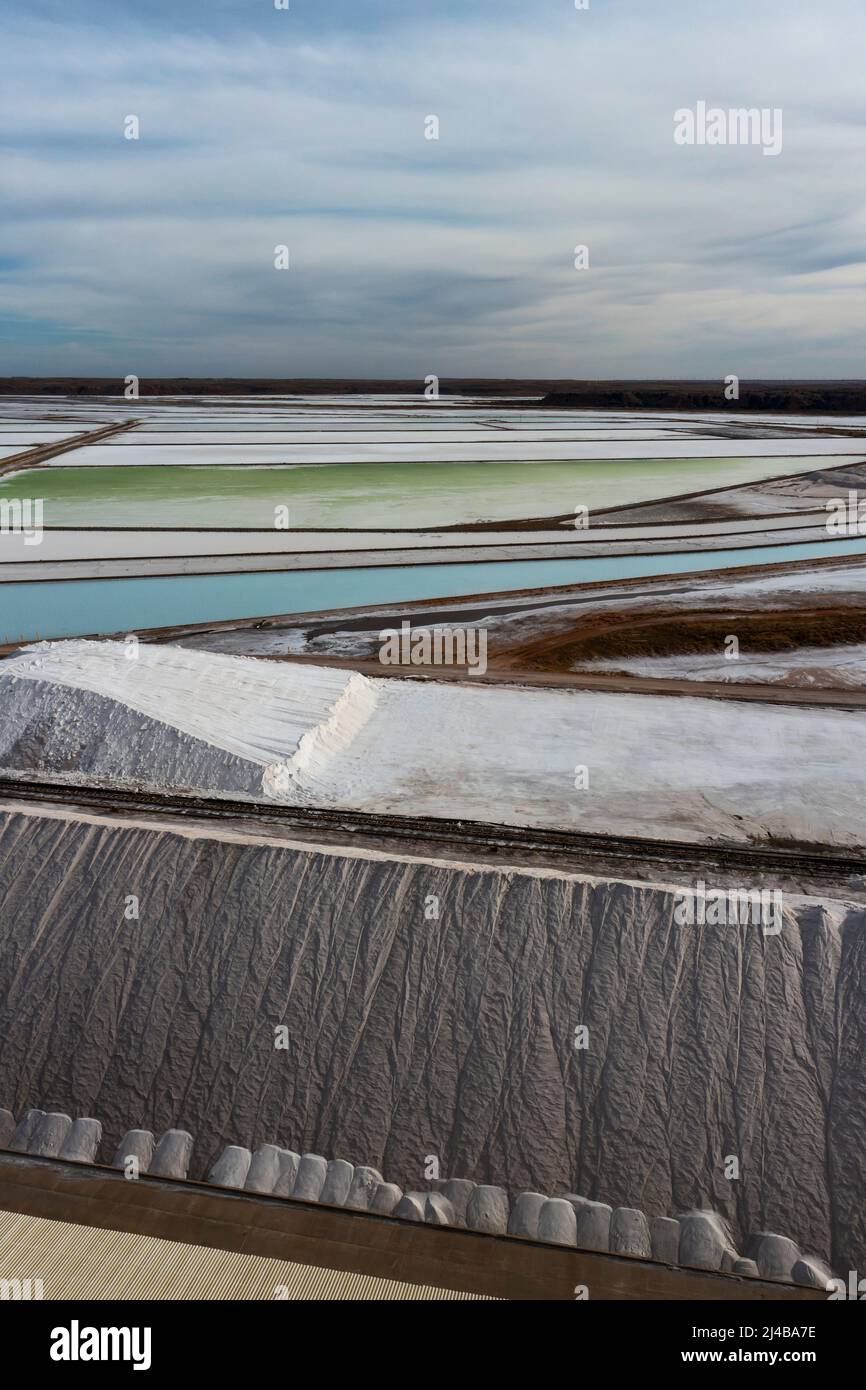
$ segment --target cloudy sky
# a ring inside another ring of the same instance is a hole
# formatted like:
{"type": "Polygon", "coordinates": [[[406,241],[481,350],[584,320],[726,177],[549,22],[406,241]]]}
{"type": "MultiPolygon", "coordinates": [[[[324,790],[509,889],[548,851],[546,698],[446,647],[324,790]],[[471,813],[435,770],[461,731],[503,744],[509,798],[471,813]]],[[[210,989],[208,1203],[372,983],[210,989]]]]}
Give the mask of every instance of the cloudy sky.
{"type": "Polygon", "coordinates": [[[36,0],[26,6],[1,0],[4,52],[0,90],[0,373],[289,375],[808,376],[866,376],[866,83],[866,8],[861,0],[591,0],[584,12],[567,0],[295,0],[283,11],[270,0],[36,0]],[[703,100],[714,106],[782,108],[784,148],[776,159],[754,146],[679,146],[673,141],[674,111],[703,100]],[[274,269],[274,247],[290,247],[290,270],[274,269]],[[573,267],[577,244],[589,247],[589,270],[573,267]],[[123,138],[128,115],[139,117],[140,139],[123,138]],[[427,116],[439,117],[439,140],[424,139],[427,116]]]}

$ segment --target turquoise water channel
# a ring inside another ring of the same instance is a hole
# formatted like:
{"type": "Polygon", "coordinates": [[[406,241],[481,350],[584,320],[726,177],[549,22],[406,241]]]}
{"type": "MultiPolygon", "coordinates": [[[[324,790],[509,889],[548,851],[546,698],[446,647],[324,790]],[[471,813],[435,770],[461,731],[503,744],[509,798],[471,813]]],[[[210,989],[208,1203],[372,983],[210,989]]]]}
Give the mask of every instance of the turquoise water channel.
{"type": "Polygon", "coordinates": [[[522,589],[692,572],[866,553],[866,536],[841,540],[685,554],[614,556],[585,559],[527,560],[173,577],[0,583],[0,640],[5,642],[88,635],[106,635],[167,626],[282,614],[293,614],[477,594],[506,593],[522,589]]]}

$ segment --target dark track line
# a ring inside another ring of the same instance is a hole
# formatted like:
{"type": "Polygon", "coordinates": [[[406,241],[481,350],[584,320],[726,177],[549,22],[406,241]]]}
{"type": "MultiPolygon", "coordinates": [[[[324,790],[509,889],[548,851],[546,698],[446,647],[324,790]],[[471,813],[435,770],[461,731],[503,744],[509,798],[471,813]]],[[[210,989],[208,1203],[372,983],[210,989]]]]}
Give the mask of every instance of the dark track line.
{"type": "Polygon", "coordinates": [[[29,469],[36,469],[46,465],[55,457],[68,452],[72,452],[86,444],[100,442],[137,427],[137,421],[128,420],[123,422],[112,424],[95,431],[87,431],[66,437],[60,442],[44,444],[27,449],[6,458],[0,462],[0,476],[29,469]]]}
{"type": "Polygon", "coordinates": [[[0,811],[5,801],[59,805],[85,811],[218,822],[242,822],[250,826],[339,836],[341,843],[352,844],[352,837],[392,841],[406,852],[433,852],[438,848],[462,856],[473,849],[496,853],[525,851],[574,864],[593,856],[620,863],[650,863],[678,871],[739,870],[761,873],[779,873],[814,878],[862,875],[866,869],[866,849],[852,850],[797,843],[760,846],[676,843],[648,839],[507,826],[481,822],[288,806],[189,793],[131,790],[0,777],[0,811]]]}

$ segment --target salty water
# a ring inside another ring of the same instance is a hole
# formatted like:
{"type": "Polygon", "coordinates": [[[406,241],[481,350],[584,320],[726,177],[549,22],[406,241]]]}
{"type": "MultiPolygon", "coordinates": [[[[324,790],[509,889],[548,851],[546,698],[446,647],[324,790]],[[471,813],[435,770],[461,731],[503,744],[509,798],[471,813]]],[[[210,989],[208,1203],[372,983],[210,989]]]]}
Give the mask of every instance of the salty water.
{"type": "Polygon", "coordinates": [[[288,506],[291,528],[322,527],[369,529],[424,527],[571,514],[578,505],[594,510],[802,472],[827,463],[814,457],[776,458],[765,456],[744,458],[624,459],[463,463],[313,465],[254,467],[136,466],[90,468],[62,466],[24,472],[0,479],[0,498],[42,497],[47,526],[273,528],[277,506],[288,506]]]}
{"type": "Polygon", "coordinates": [[[156,627],[410,601],[663,574],[673,574],[866,553],[866,536],[846,540],[686,554],[620,556],[581,560],[512,561],[156,578],[0,584],[0,640],[8,642],[53,637],[113,634],[156,627]]]}

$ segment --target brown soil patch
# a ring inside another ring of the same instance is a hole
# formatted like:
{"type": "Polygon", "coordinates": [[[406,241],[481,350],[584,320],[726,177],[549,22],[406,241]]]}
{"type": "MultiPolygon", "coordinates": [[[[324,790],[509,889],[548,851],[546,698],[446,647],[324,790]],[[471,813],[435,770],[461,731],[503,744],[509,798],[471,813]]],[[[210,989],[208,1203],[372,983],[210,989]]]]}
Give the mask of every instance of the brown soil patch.
{"type": "Polygon", "coordinates": [[[765,653],[794,651],[806,646],[831,647],[866,642],[866,610],[830,608],[813,609],[771,613],[715,609],[691,616],[679,610],[646,614],[611,613],[597,616],[569,631],[552,634],[507,650],[500,648],[491,654],[491,665],[518,670],[575,671],[598,659],[632,659],[723,652],[725,640],[731,633],[738,637],[741,653],[765,653]]]}

